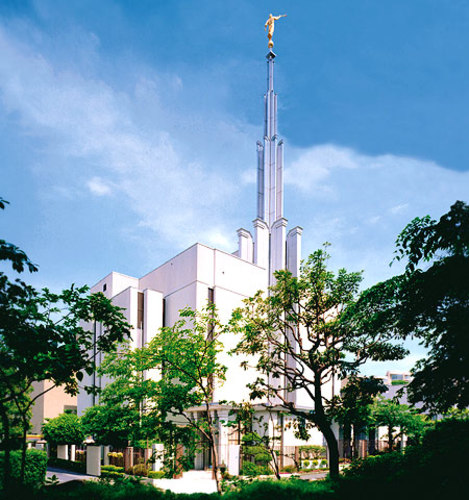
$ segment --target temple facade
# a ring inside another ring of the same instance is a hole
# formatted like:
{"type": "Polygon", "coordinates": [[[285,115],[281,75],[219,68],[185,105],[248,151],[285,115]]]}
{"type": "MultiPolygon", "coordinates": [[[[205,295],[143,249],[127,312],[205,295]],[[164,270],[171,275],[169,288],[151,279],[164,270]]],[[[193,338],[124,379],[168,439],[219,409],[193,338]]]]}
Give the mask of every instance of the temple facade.
{"type": "MultiPolygon", "coordinates": [[[[251,297],[259,290],[267,291],[274,280],[274,271],[288,268],[296,277],[300,267],[302,227],[296,226],[288,231],[284,211],[283,155],[284,144],[277,131],[277,95],[274,89],[274,75],[275,55],[271,49],[267,55],[267,88],[264,100],[264,138],[257,142],[257,211],[251,231],[241,228],[237,231],[238,249],[232,254],[199,243],[195,244],[140,278],[123,275],[113,271],[92,287],[91,292],[102,292],[117,305],[125,309],[125,314],[133,329],[132,341],[135,348],[147,344],[162,326],[172,326],[179,317],[179,311],[186,306],[199,310],[209,301],[215,303],[221,320],[227,323],[233,310],[241,305],[244,298],[251,297]]],[[[212,408],[219,420],[228,420],[229,408],[218,401],[249,400],[249,392],[245,385],[256,375],[240,367],[240,359],[227,353],[239,342],[236,337],[221,338],[225,348],[220,361],[228,367],[225,383],[215,389],[212,408]]],[[[275,424],[282,424],[282,446],[288,448],[308,444],[323,444],[323,438],[319,431],[313,431],[310,442],[298,441],[291,430],[285,430],[285,416],[279,412],[274,416],[275,424]]],[[[221,463],[233,463],[233,455],[239,436],[233,436],[230,430],[220,424],[219,437],[219,454],[221,463]]],[[[78,398],[78,414],[97,402],[94,396],[81,392],[78,398]]],[[[98,387],[107,383],[95,374],[84,379],[84,386],[94,382],[98,387]]],[[[298,406],[307,406],[308,400],[302,405],[302,394],[291,394],[298,406]]],[[[196,464],[198,468],[205,468],[204,457],[198,457],[196,464]]],[[[100,334],[100,326],[96,324],[96,335],[100,334]]]]}

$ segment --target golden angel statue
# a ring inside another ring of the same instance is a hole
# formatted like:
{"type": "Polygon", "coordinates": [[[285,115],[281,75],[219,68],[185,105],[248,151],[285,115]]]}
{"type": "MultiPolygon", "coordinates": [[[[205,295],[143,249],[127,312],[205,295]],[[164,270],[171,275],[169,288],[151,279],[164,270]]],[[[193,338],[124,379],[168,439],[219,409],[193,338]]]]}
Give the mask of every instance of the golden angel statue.
{"type": "Polygon", "coordinates": [[[267,36],[269,40],[268,45],[269,49],[273,48],[274,44],[272,39],[274,31],[274,25],[275,21],[276,21],[283,17],[286,17],[286,14],[277,16],[273,16],[271,12],[265,24],[265,30],[266,32],[268,28],[268,31],[267,36]]]}

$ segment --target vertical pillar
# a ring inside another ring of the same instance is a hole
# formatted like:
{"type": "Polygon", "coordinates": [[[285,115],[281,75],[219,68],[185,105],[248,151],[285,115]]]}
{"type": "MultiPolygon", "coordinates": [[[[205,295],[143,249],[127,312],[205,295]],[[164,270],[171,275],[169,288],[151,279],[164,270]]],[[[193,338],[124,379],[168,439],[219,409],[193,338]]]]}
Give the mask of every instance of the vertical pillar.
{"type": "Polygon", "coordinates": [[[110,464],[109,457],[110,450],[110,446],[103,446],[103,464],[106,466],[110,464]]]}
{"type": "Polygon", "coordinates": [[[289,231],[287,237],[287,269],[291,272],[293,276],[298,277],[300,268],[301,258],[301,241],[303,229],[298,226],[289,231]]]}
{"type": "Polygon", "coordinates": [[[267,224],[261,219],[258,218],[253,221],[254,229],[254,263],[259,266],[268,269],[269,265],[269,232],[267,224]]]}
{"type": "Polygon", "coordinates": [[[283,217],[283,140],[280,140],[277,145],[276,158],[276,191],[275,195],[276,203],[276,218],[280,218],[283,217]]]}
{"type": "Polygon", "coordinates": [[[70,445],[70,460],[74,462],[76,461],[76,445],[72,444],[74,445],[70,445]]]}
{"type": "Polygon", "coordinates": [[[249,262],[253,262],[253,241],[252,236],[250,232],[242,228],[237,230],[238,238],[238,257],[249,262]]]}
{"type": "Polygon", "coordinates": [[[133,466],[133,447],[126,447],[124,451],[124,469],[126,472],[130,470],[133,466]]]}
{"type": "Polygon", "coordinates": [[[101,472],[101,446],[87,445],[86,452],[86,474],[93,476],[100,476],[101,472]]]}
{"type": "Polygon", "coordinates": [[[59,459],[68,460],[68,445],[66,445],[62,444],[57,446],[57,458],[59,459]]]}
{"type": "Polygon", "coordinates": [[[229,447],[229,459],[227,465],[227,469],[229,474],[235,476],[239,475],[240,467],[240,445],[230,444],[229,447]]]}
{"type": "MultiPolygon", "coordinates": [[[[273,275],[273,272],[285,268],[286,264],[286,247],[285,243],[286,239],[286,232],[287,220],[284,218],[279,218],[273,225],[271,233],[271,272],[273,275]]],[[[272,278],[272,285],[274,281],[272,278]]]]}
{"type": "Polygon", "coordinates": [[[223,422],[227,422],[229,419],[229,410],[218,410],[218,447],[219,467],[222,464],[228,465],[229,461],[228,447],[229,443],[229,428],[225,425],[223,425],[223,422]]]}
{"type": "Polygon", "coordinates": [[[159,471],[163,469],[163,464],[164,446],[165,445],[157,443],[159,444],[153,444],[152,447],[153,459],[152,470],[155,471],[159,471]]]}

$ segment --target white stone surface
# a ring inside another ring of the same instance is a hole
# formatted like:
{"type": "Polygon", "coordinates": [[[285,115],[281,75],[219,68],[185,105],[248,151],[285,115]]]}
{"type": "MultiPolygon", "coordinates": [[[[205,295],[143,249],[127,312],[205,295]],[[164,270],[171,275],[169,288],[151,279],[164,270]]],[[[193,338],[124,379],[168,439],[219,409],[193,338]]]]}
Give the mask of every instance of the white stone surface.
{"type": "Polygon", "coordinates": [[[106,466],[110,464],[109,456],[110,450],[110,446],[103,446],[103,465],[106,466]]]}
{"type": "Polygon", "coordinates": [[[231,444],[229,447],[229,457],[227,467],[228,465],[228,473],[235,476],[239,475],[240,465],[240,445],[235,445],[231,444]]]}
{"type": "Polygon", "coordinates": [[[101,472],[101,446],[95,446],[87,445],[86,452],[86,474],[93,476],[100,476],[101,472]]]}
{"type": "Polygon", "coordinates": [[[162,444],[154,444],[152,447],[153,459],[152,470],[155,471],[159,471],[163,469],[163,459],[164,445],[162,444]]]}
{"type": "Polygon", "coordinates": [[[216,481],[212,477],[212,471],[190,471],[184,473],[182,478],[178,479],[160,479],[152,480],[153,485],[158,488],[165,490],[169,490],[175,493],[208,493],[208,494],[216,492],[216,481]]]}
{"type": "Polygon", "coordinates": [[[57,445],[57,458],[59,459],[68,460],[68,445],[57,445]]]}
{"type": "MultiPolygon", "coordinates": [[[[199,309],[205,306],[210,294],[214,299],[221,321],[226,323],[230,319],[233,309],[241,305],[244,299],[252,296],[259,290],[267,291],[273,280],[273,272],[280,269],[289,269],[294,275],[298,275],[301,258],[301,227],[296,227],[287,233],[287,221],[283,216],[284,191],[283,182],[283,141],[277,136],[277,96],[274,90],[274,55],[270,54],[267,59],[268,83],[265,101],[264,141],[257,143],[257,217],[253,223],[253,236],[245,229],[238,229],[238,250],[231,254],[197,243],[183,251],[140,278],[136,278],[113,272],[97,283],[90,291],[95,292],[101,291],[117,305],[125,309],[125,315],[132,327],[132,345],[139,347],[152,339],[160,327],[173,325],[179,318],[179,310],[186,307],[199,309]],[[143,294],[143,322],[138,323],[138,294],[143,294]]],[[[221,339],[225,348],[218,360],[227,366],[226,381],[216,386],[214,392],[214,406],[220,401],[245,401],[250,398],[246,384],[253,381],[257,375],[253,370],[245,370],[239,366],[244,358],[227,354],[236,346],[239,339],[234,335],[228,334],[221,339]]],[[[231,461],[229,440],[226,432],[220,427],[219,451],[221,459],[228,465],[231,461]]],[[[311,399],[304,390],[291,395],[291,399],[299,406],[312,409],[311,399]]],[[[78,396],[78,415],[97,400],[83,391],[78,396]]],[[[282,441],[286,447],[307,444],[296,439],[292,430],[285,429],[282,441]]],[[[105,378],[85,375],[82,385],[89,385],[95,377],[97,385],[102,387],[108,382],[105,378]]],[[[323,436],[314,430],[309,444],[323,444],[323,436]]],[[[325,388],[327,396],[337,393],[339,384],[328,383],[325,388]]],[[[157,379],[160,375],[157,370],[151,370],[145,376],[157,379]]],[[[196,468],[205,467],[201,455],[196,458],[196,468]]],[[[184,484],[184,480],[154,480],[159,482],[180,481],[178,485],[184,484]]],[[[101,326],[97,325],[97,335],[101,335],[101,326]]],[[[279,386],[283,386],[283,380],[278,380],[279,386]]],[[[102,361],[98,355],[98,364],[102,361]]]]}

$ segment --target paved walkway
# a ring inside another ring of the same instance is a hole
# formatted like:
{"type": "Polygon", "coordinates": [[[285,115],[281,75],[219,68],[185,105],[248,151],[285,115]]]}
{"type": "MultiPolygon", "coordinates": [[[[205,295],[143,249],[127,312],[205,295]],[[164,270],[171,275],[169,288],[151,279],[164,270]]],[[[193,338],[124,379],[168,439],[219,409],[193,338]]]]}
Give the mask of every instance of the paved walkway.
{"type": "Polygon", "coordinates": [[[216,481],[212,477],[211,471],[188,471],[183,473],[183,477],[179,479],[162,479],[152,480],[153,485],[164,490],[169,490],[175,493],[216,493],[216,481]]]}
{"type": "Polygon", "coordinates": [[[88,480],[97,479],[93,476],[91,476],[84,474],[82,474],[61,469],[53,467],[48,467],[46,477],[51,478],[54,474],[58,479],[60,483],[62,483],[74,480],[88,480]]]}
{"type": "Polygon", "coordinates": [[[326,478],[329,472],[330,471],[321,471],[321,472],[301,473],[300,475],[300,479],[313,481],[316,480],[322,480],[326,478]]]}

